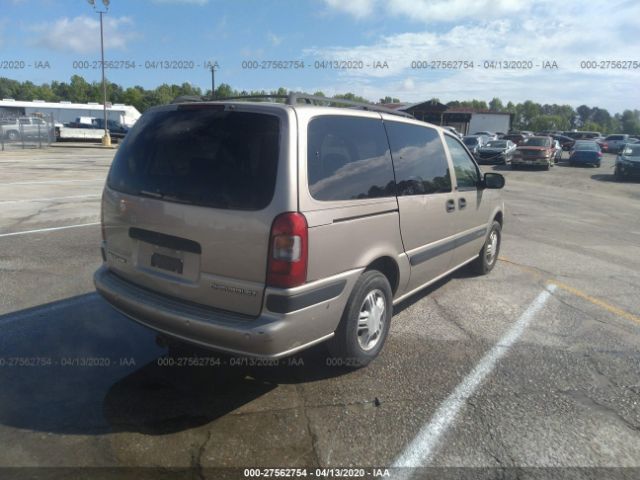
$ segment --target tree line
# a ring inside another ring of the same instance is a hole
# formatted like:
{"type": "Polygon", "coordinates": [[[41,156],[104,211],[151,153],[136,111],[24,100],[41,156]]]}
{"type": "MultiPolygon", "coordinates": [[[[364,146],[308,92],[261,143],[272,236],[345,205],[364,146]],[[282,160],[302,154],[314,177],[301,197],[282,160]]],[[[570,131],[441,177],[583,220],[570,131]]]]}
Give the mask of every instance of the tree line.
{"type": "MultiPolygon", "coordinates": [[[[513,129],[531,131],[557,130],[562,131],[576,129],[609,133],[617,133],[640,134],[640,109],[628,110],[612,115],[606,109],[584,105],[574,108],[570,105],[542,104],[528,100],[521,103],[509,102],[505,104],[497,97],[488,102],[481,100],[453,101],[447,103],[448,106],[513,114],[513,129]]],[[[58,81],[37,85],[29,81],[22,82],[0,77],[0,98],[10,98],[29,101],[37,99],[54,102],[67,101],[80,103],[95,102],[103,102],[102,86],[100,82],[88,82],[80,75],[73,75],[68,83],[58,81]]],[[[110,102],[132,105],[142,112],[153,106],[166,104],[180,96],[211,96],[211,90],[204,91],[200,88],[185,82],[180,85],[172,84],[162,84],[153,89],[136,86],[125,88],[113,82],[107,82],[107,97],[110,102]]],[[[289,92],[284,88],[273,90],[238,90],[223,82],[215,90],[215,98],[246,95],[285,95],[289,92]]],[[[369,102],[371,101],[353,93],[337,94],[333,97],[354,101],[369,102]]],[[[380,104],[400,103],[400,99],[388,96],[377,100],[380,104]]],[[[317,96],[326,96],[322,91],[312,93],[317,96]]],[[[437,98],[430,99],[439,102],[437,98]]]]}

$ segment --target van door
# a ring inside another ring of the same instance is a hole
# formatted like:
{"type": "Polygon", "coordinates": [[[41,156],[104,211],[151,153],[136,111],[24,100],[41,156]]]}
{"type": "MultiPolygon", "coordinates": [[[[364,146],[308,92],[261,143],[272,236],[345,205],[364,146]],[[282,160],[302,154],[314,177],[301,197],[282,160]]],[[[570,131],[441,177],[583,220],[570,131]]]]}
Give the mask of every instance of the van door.
{"type": "Polygon", "coordinates": [[[484,243],[487,232],[487,223],[491,214],[489,202],[485,197],[492,194],[478,187],[481,177],[481,173],[476,163],[460,141],[445,133],[445,140],[454,170],[456,186],[454,194],[457,212],[453,218],[456,234],[456,245],[453,251],[452,268],[478,255],[484,243]]]}
{"type": "Polygon", "coordinates": [[[411,272],[408,289],[413,290],[447,271],[450,266],[454,244],[452,237],[455,233],[454,226],[455,204],[449,165],[440,135],[435,129],[407,122],[385,121],[386,127],[391,149],[396,179],[401,233],[405,251],[409,257],[411,272]]]}

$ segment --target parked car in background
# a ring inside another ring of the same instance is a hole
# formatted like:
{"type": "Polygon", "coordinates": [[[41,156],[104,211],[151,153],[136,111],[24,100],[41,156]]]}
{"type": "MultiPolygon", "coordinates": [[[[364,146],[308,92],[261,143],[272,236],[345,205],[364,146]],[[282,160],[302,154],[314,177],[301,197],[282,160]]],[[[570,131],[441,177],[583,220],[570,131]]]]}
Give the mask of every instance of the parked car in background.
{"type": "Polygon", "coordinates": [[[476,156],[478,163],[483,164],[500,164],[505,165],[510,162],[514,152],[517,147],[514,143],[509,140],[492,140],[478,149],[476,156]]]}
{"type": "Polygon", "coordinates": [[[593,140],[602,137],[601,133],[596,131],[566,131],[562,134],[576,140],[593,140]]]}
{"type": "Polygon", "coordinates": [[[572,150],[571,150],[568,162],[570,166],[583,165],[591,165],[597,167],[601,167],[602,153],[600,147],[595,141],[587,140],[582,140],[576,142],[572,150]]]}
{"type": "Polygon", "coordinates": [[[476,135],[468,135],[470,136],[465,136],[461,139],[465,145],[473,155],[477,157],[478,150],[485,144],[484,137],[476,135]]]}
{"type": "Polygon", "coordinates": [[[525,136],[519,133],[510,133],[508,134],[503,136],[501,140],[509,140],[518,146],[525,138],[525,136]]]}
{"type": "Polygon", "coordinates": [[[569,151],[575,142],[575,139],[565,136],[566,135],[552,134],[554,135],[550,135],[553,139],[558,141],[564,151],[569,151]]]}
{"type": "Polygon", "coordinates": [[[504,176],[492,172],[483,174],[460,140],[444,129],[385,110],[365,110],[299,104],[297,96],[291,94],[287,104],[259,102],[218,102],[180,103],[148,109],[116,153],[102,195],[102,265],[93,276],[97,291],[115,308],[132,319],[159,332],[166,344],[186,342],[243,356],[279,359],[326,340],[332,355],[357,368],[365,365],[375,358],[384,346],[392,318],[393,305],[468,263],[479,274],[488,273],[498,262],[504,204],[497,189],[504,187],[504,176]]]}
{"type": "Polygon", "coordinates": [[[547,136],[532,136],[524,139],[522,143],[517,148],[512,156],[511,165],[513,169],[523,166],[540,166],[547,170],[555,164],[555,149],[552,138],[547,136]]]}
{"type": "Polygon", "coordinates": [[[618,153],[624,146],[629,140],[629,134],[613,134],[607,136],[599,142],[603,152],[610,153],[618,153]]]}
{"type": "MultiPolygon", "coordinates": [[[[114,120],[108,119],[107,123],[109,131],[110,136],[113,138],[119,139],[123,138],[129,132],[129,128],[114,120]]],[[[103,129],[104,127],[104,119],[100,118],[97,118],[93,120],[92,124],[94,128],[103,129]]]]}
{"type": "Polygon", "coordinates": [[[447,129],[449,131],[461,139],[463,136],[455,127],[451,126],[444,126],[443,128],[447,129]]]}
{"type": "Polygon", "coordinates": [[[616,161],[614,174],[616,180],[620,181],[627,177],[632,176],[640,175],[640,143],[628,143],[617,156],[616,161]]]}
{"type": "MultiPolygon", "coordinates": [[[[104,129],[104,118],[88,117],[77,117],[75,120],[64,125],[64,127],[86,129],[104,129]]],[[[121,139],[125,136],[129,129],[130,128],[112,119],[108,119],[107,122],[110,136],[114,139],[121,139]]]]}
{"type": "Polygon", "coordinates": [[[498,139],[502,139],[504,137],[505,133],[503,132],[496,132],[496,135],[498,139]]]}
{"type": "Polygon", "coordinates": [[[50,126],[43,119],[36,117],[14,117],[0,120],[0,134],[2,138],[11,141],[18,141],[22,139],[43,139],[53,138],[53,133],[52,126],[50,126]]]}
{"type": "Polygon", "coordinates": [[[553,141],[555,153],[554,151],[554,163],[558,163],[562,159],[562,155],[563,149],[559,141],[554,139],[553,141]]]}
{"type": "Polygon", "coordinates": [[[496,140],[498,139],[497,134],[487,131],[482,131],[480,132],[476,132],[472,135],[484,136],[487,140],[487,141],[492,140],[496,140]]]}

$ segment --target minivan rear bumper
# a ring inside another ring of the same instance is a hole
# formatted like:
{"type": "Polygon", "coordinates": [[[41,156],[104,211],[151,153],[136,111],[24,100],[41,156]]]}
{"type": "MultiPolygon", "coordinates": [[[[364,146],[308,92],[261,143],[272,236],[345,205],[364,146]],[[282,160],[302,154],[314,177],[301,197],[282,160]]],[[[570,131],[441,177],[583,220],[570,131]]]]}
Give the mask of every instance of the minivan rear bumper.
{"type": "Polygon", "coordinates": [[[262,315],[255,317],[224,311],[166,296],[138,286],[120,277],[103,265],[94,275],[94,282],[97,290],[114,308],[138,323],[175,338],[212,349],[238,355],[266,358],[278,358],[288,356],[332,337],[337,327],[349,294],[360,272],[356,271],[347,272],[323,281],[318,285],[312,284],[288,290],[266,289],[262,315]],[[269,306],[282,313],[269,311],[269,306]]]}

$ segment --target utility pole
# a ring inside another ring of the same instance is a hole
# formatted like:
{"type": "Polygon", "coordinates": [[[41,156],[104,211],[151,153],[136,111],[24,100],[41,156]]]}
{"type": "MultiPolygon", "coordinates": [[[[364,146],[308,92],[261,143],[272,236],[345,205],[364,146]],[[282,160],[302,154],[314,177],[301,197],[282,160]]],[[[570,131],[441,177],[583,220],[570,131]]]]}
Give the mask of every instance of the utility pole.
{"type": "Polygon", "coordinates": [[[103,111],[104,117],[103,119],[104,123],[103,125],[105,133],[102,139],[102,144],[105,146],[111,146],[111,138],[109,132],[108,126],[107,103],[107,93],[105,73],[104,46],[103,17],[103,15],[107,13],[110,4],[110,0],[102,0],[105,10],[97,10],[95,0],[87,0],[90,5],[99,13],[100,21],[100,33],[101,55],[102,77],[103,99],[103,111]]]}
{"type": "Polygon", "coordinates": [[[211,79],[212,85],[211,90],[212,94],[211,95],[214,100],[215,98],[215,73],[216,65],[218,65],[214,62],[215,63],[210,66],[211,74],[211,79]]]}

